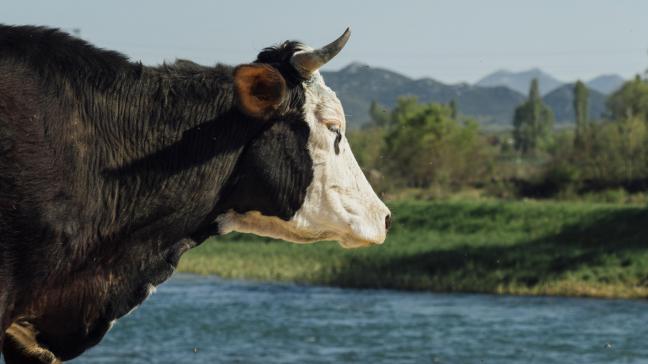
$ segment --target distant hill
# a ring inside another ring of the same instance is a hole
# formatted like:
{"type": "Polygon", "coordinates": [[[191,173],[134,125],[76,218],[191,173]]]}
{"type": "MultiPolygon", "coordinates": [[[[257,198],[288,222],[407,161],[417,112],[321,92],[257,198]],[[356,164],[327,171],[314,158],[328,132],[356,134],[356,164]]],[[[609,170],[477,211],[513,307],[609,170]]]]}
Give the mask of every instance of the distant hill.
{"type": "Polygon", "coordinates": [[[610,94],[620,88],[625,81],[621,76],[614,74],[608,74],[599,76],[585,83],[589,87],[587,88],[593,89],[601,93],[606,95],[610,94]]]}
{"type": "MultiPolygon", "coordinates": [[[[557,123],[573,123],[575,119],[575,116],[573,108],[573,99],[574,83],[564,85],[544,96],[543,99],[544,103],[552,109],[557,123]]],[[[589,88],[588,109],[589,118],[594,120],[602,118],[602,117],[606,110],[605,106],[606,98],[607,96],[597,90],[589,88]]]]}
{"type": "Polygon", "coordinates": [[[420,79],[416,80],[386,69],[370,67],[359,63],[353,63],[339,71],[329,72],[321,72],[328,86],[335,90],[342,102],[349,121],[352,126],[358,126],[369,120],[368,112],[371,101],[374,100],[390,108],[394,106],[398,96],[409,95],[415,96],[422,102],[433,102],[448,103],[454,99],[461,114],[473,117],[485,125],[500,124],[510,124],[514,108],[526,98],[521,94],[506,87],[484,87],[465,84],[448,85],[429,78],[420,79]]]}
{"type": "MultiPolygon", "coordinates": [[[[372,99],[389,108],[394,106],[398,97],[408,95],[416,96],[420,102],[433,102],[448,103],[455,99],[459,113],[474,118],[487,128],[494,127],[511,127],[514,109],[526,99],[526,90],[522,93],[505,86],[488,86],[470,85],[465,83],[448,85],[430,78],[413,79],[396,72],[359,63],[353,63],[338,71],[321,72],[328,86],[335,90],[343,104],[350,127],[358,127],[370,120],[369,109],[372,99]]],[[[554,80],[548,84],[558,86],[543,96],[544,101],[553,111],[558,123],[574,123],[573,105],[573,83],[563,84],[539,70],[532,70],[522,76],[529,79],[523,89],[528,89],[530,81],[534,76],[545,75],[545,87],[548,80],[554,80]]],[[[606,94],[598,91],[598,87],[608,90],[618,87],[623,81],[619,76],[605,75],[589,81],[589,116],[597,120],[605,111],[606,94]]],[[[499,71],[490,76],[498,74],[504,75],[507,71],[499,71]]],[[[540,81],[541,90],[544,84],[540,81]]]]}
{"type": "Polygon", "coordinates": [[[544,95],[557,88],[563,85],[563,83],[552,76],[539,69],[536,68],[525,71],[519,72],[513,72],[505,70],[500,70],[488,75],[481,79],[475,84],[478,86],[488,87],[499,86],[505,86],[522,94],[526,95],[528,93],[531,81],[536,77],[538,80],[540,92],[543,96],[544,95]]]}

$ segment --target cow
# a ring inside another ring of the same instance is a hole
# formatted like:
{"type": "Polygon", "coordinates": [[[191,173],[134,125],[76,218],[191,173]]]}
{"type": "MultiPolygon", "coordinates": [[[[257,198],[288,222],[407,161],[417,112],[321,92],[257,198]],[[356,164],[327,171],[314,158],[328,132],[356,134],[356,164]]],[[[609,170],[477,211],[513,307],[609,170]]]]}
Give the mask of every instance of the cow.
{"type": "Polygon", "coordinates": [[[337,95],[326,86],[318,70],[346,45],[351,31],[318,50],[292,40],[262,50],[252,63],[208,67],[184,60],[152,67],[133,62],[120,53],[101,49],[59,30],[41,27],[0,25],[0,347],[7,363],[55,363],[75,358],[100,341],[114,322],[142,303],[156,286],[170,277],[183,253],[211,237],[235,231],[282,239],[300,244],[333,239],[348,249],[383,243],[390,224],[390,211],[374,192],[357,164],[345,135],[345,115],[337,95]]]}

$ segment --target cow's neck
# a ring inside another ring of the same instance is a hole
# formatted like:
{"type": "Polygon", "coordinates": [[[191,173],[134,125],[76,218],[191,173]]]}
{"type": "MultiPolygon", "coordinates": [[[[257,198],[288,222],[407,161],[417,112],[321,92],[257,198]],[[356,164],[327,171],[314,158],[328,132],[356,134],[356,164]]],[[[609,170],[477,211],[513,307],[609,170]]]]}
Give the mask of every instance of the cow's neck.
{"type": "Polygon", "coordinates": [[[88,121],[92,130],[95,151],[89,155],[99,156],[100,160],[84,161],[101,165],[101,175],[89,177],[88,185],[96,185],[96,190],[89,189],[83,198],[96,203],[94,221],[100,221],[99,232],[106,238],[127,236],[131,239],[179,238],[195,232],[210,214],[220,199],[221,190],[230,176],[244,146],[263,127],[259,123],[245,118],[233,105],[230,70],[222,68],[220,73],[213,73],[202,78],[192,79],[163,72],[159,69],[145,69],[140,80],[115,92],[89,96],[89,100],[94,108],[92,114],[104,117],[88,121]]]}

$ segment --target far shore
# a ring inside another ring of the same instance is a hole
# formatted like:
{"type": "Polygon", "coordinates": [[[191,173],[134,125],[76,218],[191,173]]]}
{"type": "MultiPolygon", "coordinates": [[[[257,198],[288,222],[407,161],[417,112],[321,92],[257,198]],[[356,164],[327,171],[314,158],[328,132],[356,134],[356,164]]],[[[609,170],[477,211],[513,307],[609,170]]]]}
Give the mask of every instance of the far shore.
{"type": "Polygon", "coordinates": [[[528,295],[574,296],[616,298],[648,298],[648,209],[638,206],[573,202],[470,200],[433,202],[417,201],[400,201],[389,204],[396,220],[388,239],[383,245],[354,250],[346,250],[331,242],[300,245],[239,234],[235,234],[208,241],[184,255],[179,266],[179,272],[217,275],[224,278],[290,282],[356,288],[379,288],[439,292],[459,292],[528,295]]]}

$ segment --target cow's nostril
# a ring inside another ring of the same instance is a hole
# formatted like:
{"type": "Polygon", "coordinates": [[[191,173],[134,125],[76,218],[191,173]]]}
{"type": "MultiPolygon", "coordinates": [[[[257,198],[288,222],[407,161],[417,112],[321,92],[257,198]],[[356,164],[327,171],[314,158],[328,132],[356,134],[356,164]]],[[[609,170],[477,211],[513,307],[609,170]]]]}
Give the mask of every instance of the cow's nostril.
{"type": "Polygon", "coordinates": [[[391,226],[392,221],[391,216],[392,215],[387,215],[385,218],[385,226],[386,230],[389,230],[391,226]]]}

